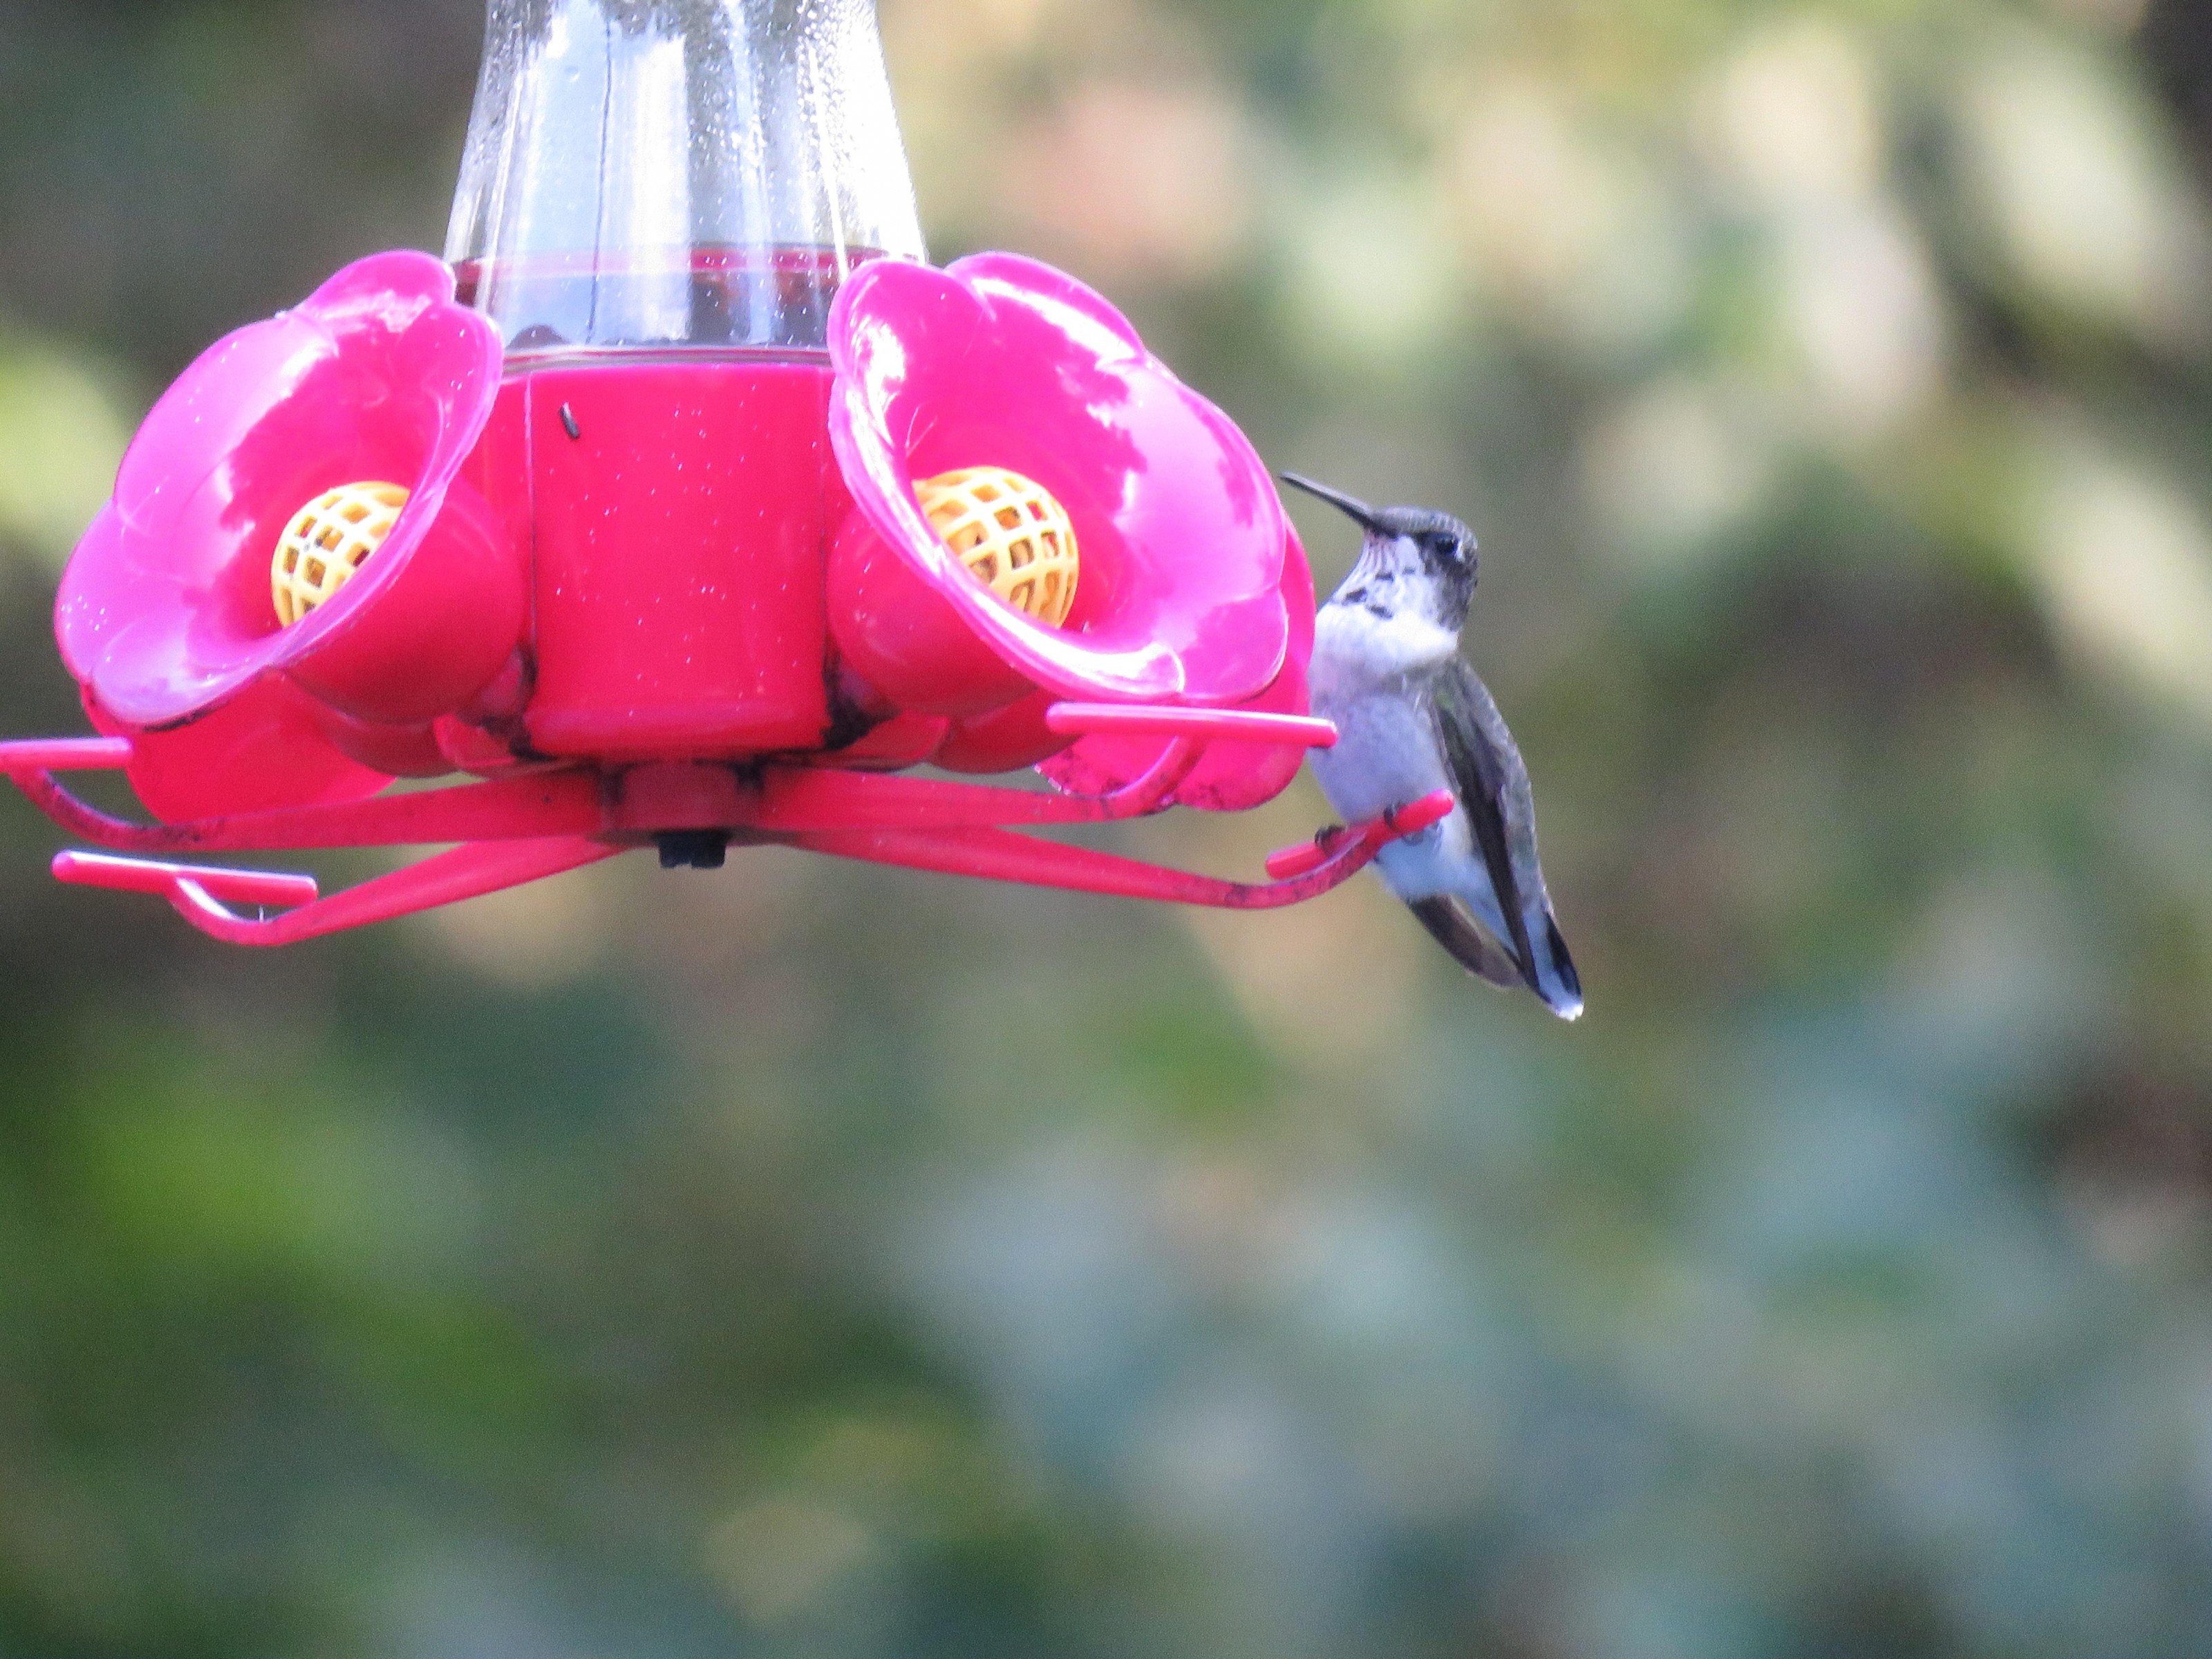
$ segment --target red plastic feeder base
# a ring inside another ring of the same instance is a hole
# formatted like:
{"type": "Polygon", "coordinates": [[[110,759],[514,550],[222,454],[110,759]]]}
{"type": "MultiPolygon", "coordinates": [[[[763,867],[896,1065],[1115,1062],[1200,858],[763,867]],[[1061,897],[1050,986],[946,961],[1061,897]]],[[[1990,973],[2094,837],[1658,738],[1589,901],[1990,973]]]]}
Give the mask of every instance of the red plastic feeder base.
{"type": "Polygon", "coordinates": [[[409,915],[544,878],[637,848],[658,848],[668,862],[714,864],[728,847],[787,846],[855,860],[1102,895],[1231,909],[1269,909],[1329,892],[1367,866],[1392,840],[1419,834],[1450,814],[1455,802],[1443,792],[1275,856],[1268,882],[1239,884],[1020,834],[1025,829],[1113,822],[1159,812],[1216,741],[1326,748],[1337,736],[1328,721],[1297,717],[1152,706],[1060,704],[1048,716],[1054,731],[1169,738],[1154,770],[1112,796],[1091,799],[983,785],[775,763],[666,762],[629,765],[563,764],[442,788],[163,824],[138,824],[103,813],[64,787],[58,773],[127,768],[133,749],[128,738],[45,740],[0,744],[0,770],[57,824],[106,851],[59,854],[53,873],[70,884],[163,896],[199,931],[231,944],[278,946],[409,915]],[[310,877],[161,861],[174,855],[450,843],[453,849],[326,898],[310,877]]]}

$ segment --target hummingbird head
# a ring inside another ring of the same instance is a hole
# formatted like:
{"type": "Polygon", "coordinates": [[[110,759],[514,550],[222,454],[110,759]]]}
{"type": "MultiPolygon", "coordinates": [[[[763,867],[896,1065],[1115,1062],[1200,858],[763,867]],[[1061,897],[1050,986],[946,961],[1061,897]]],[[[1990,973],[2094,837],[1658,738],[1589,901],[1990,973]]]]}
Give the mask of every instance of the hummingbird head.
{"type": "Polygon", "coordinates": [[[1361,557],[1329,603],[1361,605],[1385,618],[1410,610],[1455,634],[1464,623],[1479,577],[1478,542],[1467,524],[1444,513],[1416,507],[1372,507],[1346,494],[1296,474],[1284,473],[1284,481],[1338,507],[1363,529],[1361,557]]]}

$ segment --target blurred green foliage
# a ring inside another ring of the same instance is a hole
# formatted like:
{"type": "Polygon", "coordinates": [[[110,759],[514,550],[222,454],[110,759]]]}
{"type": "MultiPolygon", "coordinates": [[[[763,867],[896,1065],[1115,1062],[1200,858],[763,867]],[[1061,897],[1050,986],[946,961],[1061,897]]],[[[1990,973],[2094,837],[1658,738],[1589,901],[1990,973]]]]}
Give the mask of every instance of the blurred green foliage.
{"type": "MultiPolygon", "coordinates": [[[[1282,465],[1470,517],[1487,549],[1471,641],[1536,775],[1552,886],[1592,994],[1581,1028],[1464,981],[1375,886],[1282,916],[1198,917],[747,854],[715,878],[617,866],[268,961],[201,943],[156,905],[53,889],[44,823],[0,801],[0,1645],[6,1659],[600,1659],[600,1656],[1494,1656],[1498,1659],[2190,1659],[2212,1648],[2212,214],[2204,182],[2212,44],[2192,8],[2126,0],[884,0],[887,40],[937,252],[1013,246],[1094,279],[1282,465]]],[[[0,0],[0,727],[70,731],[77,714],[46,633],[54,574],[140,410],[199,348],[373,247],[439,245],[482,26],[472,0],[0,0]]],[[[1324,818],[1304,785],[1252,820],[1146,825],[1127,844],[1228,870],[1324,818]]],[[[1351,556],[1341,525],[1307,519],[1325,583],[1351,556]]]]}

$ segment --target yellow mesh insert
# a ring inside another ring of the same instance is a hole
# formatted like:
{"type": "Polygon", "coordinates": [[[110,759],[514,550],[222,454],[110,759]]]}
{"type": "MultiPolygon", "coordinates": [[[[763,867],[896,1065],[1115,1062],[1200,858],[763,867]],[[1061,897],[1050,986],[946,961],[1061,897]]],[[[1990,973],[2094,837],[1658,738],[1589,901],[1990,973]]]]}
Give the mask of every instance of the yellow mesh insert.
{"type": "Polygon", "coordinates": [[[977,467],[945,473],[920,483],[916,496],[935,530],[975,576],[1007,604],[1053,627],[1064,626],[1073,608],[1080,571],[1076,535],[1066,512],[1053,495],[1031,479],[1001,467],[977,467]]]}
{"type": "Polygon", "coordinates": [[[282,536],[271,566],[272,593],[279,623],[289,627],[333,596],[388,537],[409,497],[408,489],[389,483],[367,482],[342,486],[319,497],[297,512],[282,536]]]}

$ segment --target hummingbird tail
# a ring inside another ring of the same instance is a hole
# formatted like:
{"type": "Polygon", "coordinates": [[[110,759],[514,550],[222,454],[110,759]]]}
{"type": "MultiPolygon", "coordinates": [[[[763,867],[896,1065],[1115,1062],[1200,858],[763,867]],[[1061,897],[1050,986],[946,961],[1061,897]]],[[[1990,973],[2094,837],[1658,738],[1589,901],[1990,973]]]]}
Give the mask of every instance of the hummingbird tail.
{"type": "Polygon", "coordinates": [[[1578,1020],[1584,1010],[1583,994],[1578,974],[1555,920],[1547,911],[1542,918],[1542,928],[1531,940],[1535,957],[1530,979],[1531,987],[1558,1017],[1569,1021],[1578,1020]]]}

